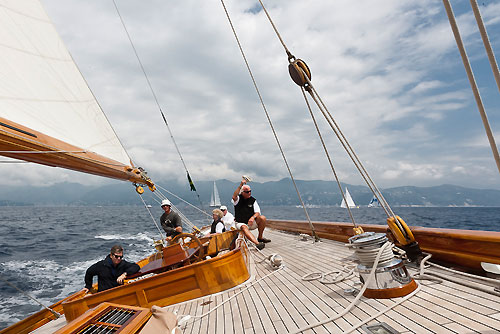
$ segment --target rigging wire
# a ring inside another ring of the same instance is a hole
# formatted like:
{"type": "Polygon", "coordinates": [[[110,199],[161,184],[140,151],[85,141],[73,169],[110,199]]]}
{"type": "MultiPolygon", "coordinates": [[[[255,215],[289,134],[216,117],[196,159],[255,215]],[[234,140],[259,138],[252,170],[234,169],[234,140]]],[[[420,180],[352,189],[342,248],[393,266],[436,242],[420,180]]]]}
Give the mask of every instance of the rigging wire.
{"type": "MultiPolygon", "coordinates": [[[[182,221],[191,228],[195,230],[199,231],[199,228],[193,223],[173,204],[170,205],[174,208],[176,213],[181,217],[181,221],[182,221]]],[[[167,197],[159,190],[152,194],[154,194],[159,200],[153,199],[159,204],[161,204],[161,200],[167,199],[167,197]]]]}
{"type": "Polygon", "coordinates": [[[338,186],[343,199],[349,214],[351,221],[356,228],[357,226],[355,220],[350,207],[348,204],[339,179],[338,177],[329,153],[326,146],[315,118],[306,95],[305,90],[302,86],[301,89],[305,101],[312,119],[316,129],[328,161],[330,165],[338,186]]]}
{"type": "MultiPolygon", "coordinates": [[[[298,67],[307,83],[307,90],[315,102],[336,135],[358,170],[370,189],[377,198],[388,217],[394,217],[396,223],[399,227],[401,224],[380,191],[371,178],[356,154],[325,105],[313,86],[303,68],[298,67]]],[[[289,62],[291,63],[296,59],[288,49],[262,1],[260,0],[259,1],[268,19],[281,43],[283,46],[288,57],[289,62]]]]}
{"type": "Polygon", "coordinates": [[[252,72],[238,37],[229,14],[225,5],[224,0],[221,0],[222,5],[231,28],[241,53],[254,86],[264,111],[269,124],[274,136],[279,149],[296,191],[300,202],[303,208],[310,227],[313,234],[315,238],[315,241],[319,241],[319,238],[315,231],[314,227],[311,220],[305,205],[303,201],[297,186],[289,165],[272,122],[255,79],[252,72]]]}
{"type": "Polygon", "coordinates": [[[63,315],[46,306],[42,303],[27,293],[8,281],[1,275],[0,274],[0,279],[6,283],[13,288],[17,290],[40,305],[44,308],[52,313],[57,318],[59,318],[63,315]]]}
{"type": "Polygon", "coordinates": [[[157,187],[162,190],[168,193],[176,198],[180,200],[189,206],[203,214],[210,218],[213,216],[203,210],[192,204],[182,198],[171,192],[165,188],[160,186],[161,185],[156,184],[157,187]]]}
{"type": "Polygon", "coordinates": [[[159,232],[162,243],[163,243],[165,239],[161,230],[159,226],[153,216],[150,209],[147,205],[143,198],[142,194],[139,194],[139,196],[144,205],[144,206],[150,215],[155,225],[159,232]]]}
{"type": "Polygon", "coordinates": [[[149,78],[140,58],[130,35],[116,3],[115,0],[113,0],[114,6],[119,17],[125,32],[143,73],[151,92],[157,106],[160,112],[165,124],[167,128],[173,143],[182,163],[187,174],[188,180],[192,191],[196,191],[195,192],[202,208],[203,204],[199,195],[193,183],[186,165],[181,153],[175,140],[173,134],[165,116],[163,112],[160,104],[149,78]]]}

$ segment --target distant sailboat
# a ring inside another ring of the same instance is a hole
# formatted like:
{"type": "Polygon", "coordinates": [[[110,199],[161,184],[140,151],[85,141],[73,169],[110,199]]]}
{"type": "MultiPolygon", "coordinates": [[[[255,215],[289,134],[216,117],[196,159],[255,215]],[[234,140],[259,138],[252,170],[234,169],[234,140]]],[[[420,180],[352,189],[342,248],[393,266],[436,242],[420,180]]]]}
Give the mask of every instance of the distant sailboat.
{"type": "Polygon", "coordinates": [[[369,204],[368,203],[368,207],[379,207],[379,203],[377,198],[374,196],[373,196],[369,204]]]}
{"type": "Polygon", "coordinates": [[[343,208],[347,208],[347,206],[348,204],[349,208],[355,208],[356,206],[346,186],[345,195],[345,201],[343,198],[340,206],[343,208]],[[347,201],[347,205],[346,205],[346,201],[347,201]]]}
{"type": "Polygon", "coordinates": [[[211,194],[210,207],[218,207],[221,205],[219,193],[216,184],[215,180],[214,182],[213,186],[213,190],[211,194]]]}

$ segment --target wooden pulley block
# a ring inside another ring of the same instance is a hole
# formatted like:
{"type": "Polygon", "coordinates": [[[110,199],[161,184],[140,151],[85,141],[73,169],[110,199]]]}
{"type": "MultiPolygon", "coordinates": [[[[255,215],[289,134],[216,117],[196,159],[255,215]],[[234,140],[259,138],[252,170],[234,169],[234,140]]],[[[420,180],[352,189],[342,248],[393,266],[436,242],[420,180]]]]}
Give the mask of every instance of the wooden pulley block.
{"type": "Polygon", "coordinates": [[[295,83],[300,86],[304,86],[307,84],[306,75],[309,80],[311,80],[311,73],[308,67],[305,62],[300,59],[297,59],[290,63],[288,67],[290,76],[295,83]]]}

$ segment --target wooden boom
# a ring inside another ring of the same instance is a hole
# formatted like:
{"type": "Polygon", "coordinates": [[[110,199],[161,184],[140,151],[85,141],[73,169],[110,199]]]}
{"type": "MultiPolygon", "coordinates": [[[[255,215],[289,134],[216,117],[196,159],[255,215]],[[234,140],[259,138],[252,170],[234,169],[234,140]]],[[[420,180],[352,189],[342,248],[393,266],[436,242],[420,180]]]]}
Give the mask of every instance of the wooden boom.
{"type": "Polygon", "coordinates": [[[151,189],[155,186],[149,178],[145,177],[141,171],[136,168],[105,157],[96,153],[86,151],[80,148],[16,123],[0,117],[0,155],[54,167],[60,167],[86,173],[148,185],[151,189]]]}

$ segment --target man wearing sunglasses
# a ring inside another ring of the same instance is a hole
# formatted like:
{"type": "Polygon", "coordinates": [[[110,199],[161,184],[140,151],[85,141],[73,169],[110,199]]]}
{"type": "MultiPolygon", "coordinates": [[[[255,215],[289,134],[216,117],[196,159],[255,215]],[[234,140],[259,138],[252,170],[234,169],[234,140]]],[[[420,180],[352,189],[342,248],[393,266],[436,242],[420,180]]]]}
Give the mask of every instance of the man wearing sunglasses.
{"type": "Polygon", "coordinates": [[[98,276],[98,288],[97,292],[100,292],[121,285],[126,277],[140,271],[140,266],[134,263],[123,260],[123,248],[119,245],[114,245],[111,249],[110,254],[108,254],[106,258],[94,264],[87,269],[85,276],[85,288],[93,292],[92,285],[94,276],[98,276]]]}
{"type": "Polygon", "coordinates": [[[251,190],[250,186],[246,184],[247,182],[246,178],[242,178],[240,184],[233,194],[231,202],[233,203],[235,210],[235,214],[236,228],[243,231],[246,237],[258,247],[259,251],[265,247],[265,243],[272,241],[263,237],[263,233],[266,225],[266,217],[260,214],[260,208],[255,198],[251,194],[251,190]],[[250,231],[251,230],[258,229],[258,237],[256,238],[250,231]]]}

